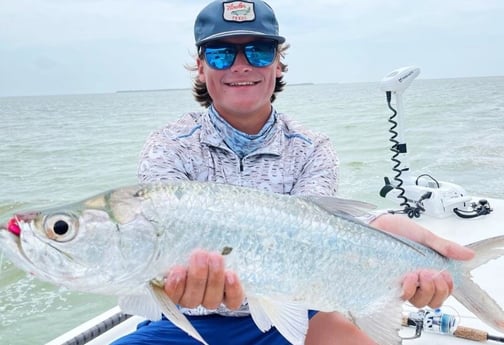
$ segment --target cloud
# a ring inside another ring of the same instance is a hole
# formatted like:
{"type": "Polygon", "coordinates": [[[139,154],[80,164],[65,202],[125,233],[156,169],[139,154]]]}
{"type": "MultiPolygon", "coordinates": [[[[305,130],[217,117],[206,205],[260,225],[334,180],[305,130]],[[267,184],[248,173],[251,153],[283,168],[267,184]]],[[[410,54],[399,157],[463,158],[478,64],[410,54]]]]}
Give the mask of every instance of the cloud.
{"type": "MultiPolygon", "coordinates": [[[[0,0],[0,74],[0,95],[82,92],[104,92],[130,88],[188,87],[191,80],[183,66],[191,61],[194,52],[193,25],[196,14],[206,4],[207,0],[18,0],[14,1],[0,0]]],[[[470,0],[418,1],[384,0],[312,0],[308,2],[285,0],[269,0],[279,19],[281,32],[291,45],[287,59],[290,69],[286,77],[289,82],[311,82],[366,81],[379,79],[391,70],[407,64],[417,64],[424,68],[421,77],[448,77],[482,75],[503,75],[504,49],[500,43],[504,41],[504,2],[497,0],[474,1],[470,0]]]]}
{"type": "Polygon", "coordinates": [[[176,40],[180,37],[186,38],[185,32],[192,33],[192,18],[197,7],[189,2],[180,2],[145,0],[85,0],[70,1],[50,0],[19,0],[4,6],[0,15],[1,21],[6,28],[0,34],[0,39],[4,42],[14,45],[57,45],[79,41],[128,39],[152,42],[164,41],[168,38],[176,40]]]}

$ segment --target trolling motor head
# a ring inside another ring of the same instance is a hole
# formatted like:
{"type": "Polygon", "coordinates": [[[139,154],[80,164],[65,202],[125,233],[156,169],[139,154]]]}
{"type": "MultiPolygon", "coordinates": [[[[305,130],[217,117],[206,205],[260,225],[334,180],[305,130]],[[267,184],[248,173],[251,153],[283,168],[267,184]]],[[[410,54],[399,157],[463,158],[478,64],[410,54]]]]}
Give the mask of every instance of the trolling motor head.
{"type": "Polygon", "coordinates": [[[407,66],[405,67],[399,68],[393,71],[383,78],[380,84],[380,88],[382,91],[389,92],[402,93],[412,82],[420,73],[420,68],[415,66],[407,66]]]}

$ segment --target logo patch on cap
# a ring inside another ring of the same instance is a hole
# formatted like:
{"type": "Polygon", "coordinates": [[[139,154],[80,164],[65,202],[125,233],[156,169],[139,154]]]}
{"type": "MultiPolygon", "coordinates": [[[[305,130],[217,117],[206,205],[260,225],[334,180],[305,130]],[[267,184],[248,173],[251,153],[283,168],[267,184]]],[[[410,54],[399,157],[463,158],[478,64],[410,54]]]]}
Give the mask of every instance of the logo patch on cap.
{"type": "Polygon", "coordinates": [[[255,19],[254,3],[247,2],[241,1],[235,1],[231,2],[227,2],[223,3],[224,9],[223,18],[227,21],[239,22],[254,21],[255,19]]]}

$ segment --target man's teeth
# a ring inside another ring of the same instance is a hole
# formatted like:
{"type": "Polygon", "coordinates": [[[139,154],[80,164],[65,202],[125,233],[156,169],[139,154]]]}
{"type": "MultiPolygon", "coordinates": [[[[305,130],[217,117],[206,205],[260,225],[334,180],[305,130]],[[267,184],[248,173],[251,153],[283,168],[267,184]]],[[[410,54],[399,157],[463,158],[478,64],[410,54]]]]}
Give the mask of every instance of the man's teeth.
{"type": "Polygon", "coordinates": [[[255,85],[255,82],[237,82],[233,83],[229,83],[230,86],[250,86],[255,85]]]}

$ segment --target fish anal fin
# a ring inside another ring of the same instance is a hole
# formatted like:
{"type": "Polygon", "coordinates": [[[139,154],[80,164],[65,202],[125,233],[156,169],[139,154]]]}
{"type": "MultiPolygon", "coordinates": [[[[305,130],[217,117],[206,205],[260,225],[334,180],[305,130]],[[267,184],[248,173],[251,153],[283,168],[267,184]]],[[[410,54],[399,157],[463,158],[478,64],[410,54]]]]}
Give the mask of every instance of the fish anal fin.
{"type": "Polygon", "coordinates": [[[266,332],[273,326],[292,344],[296,345],[300,345],[304,344],[305,339],[308,328],[308,310],[303,304],[280,298],[276,299],[260,295],[248,297],[248,302],[252,318],[261,331],[266,332]]]}
{"type": "Polygon", "coordinates": [[[266,311],[256,297],[248,297],[247,299],[252,318],[257,327],[263,332],[269,331],[273,325],[273,323],[266,311]]]}
{"type": "Polygon", "coordinates": [[[189,321],[180,311],[175,304],[170,299],[165,293],[163,288],[156,284],[151,283],[148,287],[150,292],[152,296],[158,303],[162,312],[166,317],[170,321],[175,325],[184,331],[188,334],[195,339],[199,341],[203,344],[208,345],[208,344],[202,337],[189,321]]]}
{"type": "Polygon", "coordinates": [[[402,306],[403,302],[399,299],[396,300],[389,303],[383,303],[382,306],[372,313],[364,315],[360,315],[350,314],[351,320],[376,343],[380,345],[398,345],[402,344],[402,339],[399,333],[402,321],[402,306]]]}

